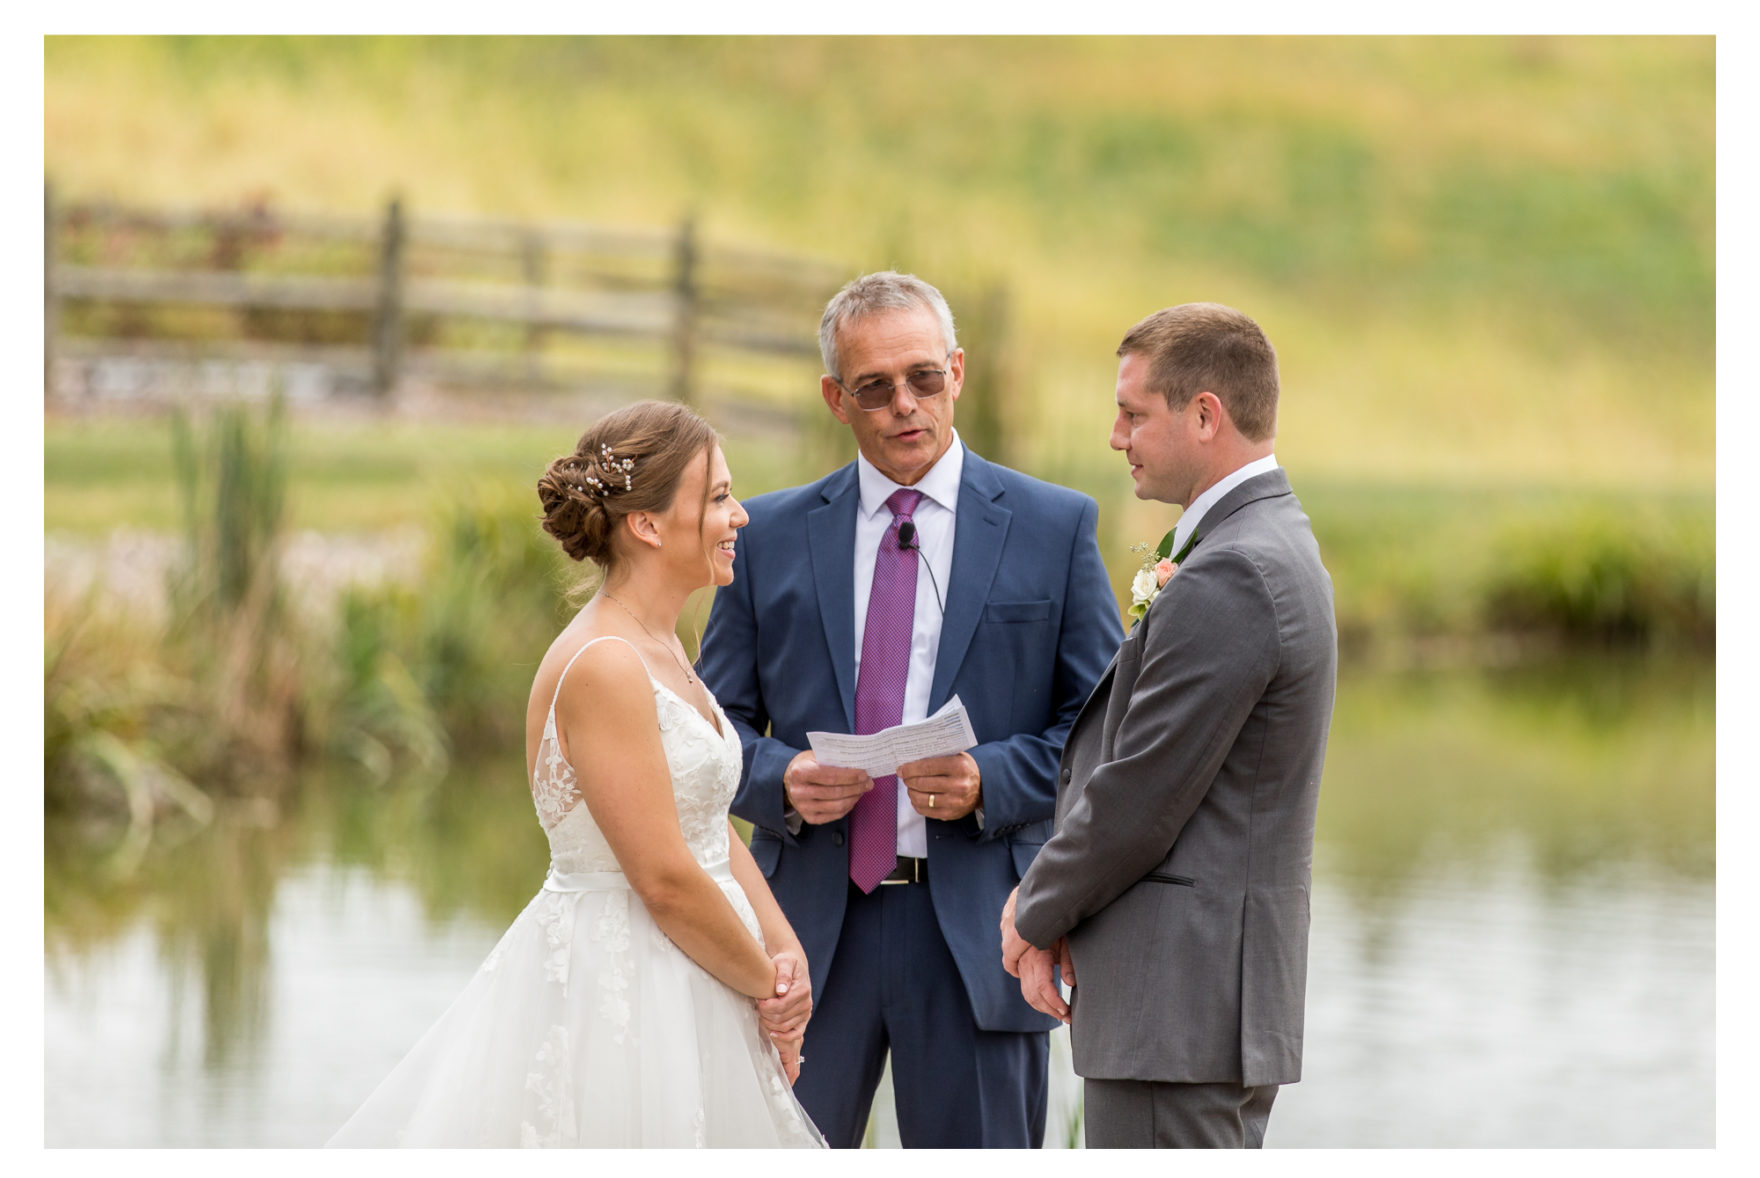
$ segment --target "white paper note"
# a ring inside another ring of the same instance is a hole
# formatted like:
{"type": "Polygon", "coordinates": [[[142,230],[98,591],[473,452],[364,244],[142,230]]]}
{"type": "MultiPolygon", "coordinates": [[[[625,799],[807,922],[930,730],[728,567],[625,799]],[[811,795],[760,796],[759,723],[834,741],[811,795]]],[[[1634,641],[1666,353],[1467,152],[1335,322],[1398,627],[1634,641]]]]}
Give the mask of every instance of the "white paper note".
{"type": "Polygon", "coordinates": [[[827,766],[861,768],[874,778],[895,774],[901,764],[925,758],[951,755],[975,746],[977,742],[966,711],[956,694],[933,715],[921,721],[889,728],[873,734],[857,735],[816,731],[806,733],[817,762],[827,766]]]}

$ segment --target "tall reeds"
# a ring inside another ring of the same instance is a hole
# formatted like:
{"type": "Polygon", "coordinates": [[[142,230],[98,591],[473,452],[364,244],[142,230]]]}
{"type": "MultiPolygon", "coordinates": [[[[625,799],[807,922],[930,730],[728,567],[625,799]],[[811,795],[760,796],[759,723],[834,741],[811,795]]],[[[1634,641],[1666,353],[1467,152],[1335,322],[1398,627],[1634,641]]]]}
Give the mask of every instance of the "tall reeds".
{"type": "Polygon", "coordinates": [[[171,812],[204,824],[212,817],[211,799],[186,776],[182,758],[166,739],[186,701],[185,683],[166,668],[156,636],[144,634],[100,610],[93,592],[74,598],[63,596],[46,584],[44,664],[44,802],[46,819],[71,821],[83,828],[97,823],[97,840],[110,845],[106,863],[112,871],[127,875],[141,862],[158,818],[171,812]]]}
{"type": "Polygon", "coordinates": [[[243,405],[220,406],[200,431],[181,410],[173,416],[173,453],[183,526],[184,554],[170,572],[167,645],[175,662],[187,669],[197,704],[195,729],[187,735],[207,776],[241,788],[262,782],[264,771],[282,772],[297,759],[304,736],[300,670],[302,637],[288,608],[280,571],[286,486],[283,408],[279,396],[272,398],[260,421],[243,405]]]}
{"type": "Polygon", "coordinates": [[[345,610],[337,634],[314,628],[324,611],[295,611],[282,563],[287,479],[284,411],[277,397],[262,412],[243,405],[223,405],[198,422],[180,411],[173,419],[171,436],[182,533],[181,551],[168,571],[166,616],[152,622],[108,610],[95,589],[79,594],[45,583],[45,811],[52,816],[76,817],[110,847],[110,864],[125,875],[137,866],[159,820],[173,814],[207,823],[218,797],[276,798],[301,763],[319,755],[351,755],[383,776],[404,755],[425,768],[444,762],[447,743],[425,693],[389,654],[353,640],[364,628],[345,610]]]}
{"type": "Polygon", "coordinates": [[[280,403],[273,400],[260,422],[244,406],[223,406],[200,428],[181,412],[173,420],[174,463],[183,525],[183,551],[168,573],[168,615],[159,629],[108,614],[93,589],[74,600],[45,585],[45,809],[122,827],[108,861],[121,874],[137,867],[160,819],[171,813],[206,824],[217,793],[271,794],[301,753],[304,706],[300,675],[304,638],[285,602],[279,563],[286,481],[280,403]]]}
{"type": "MultiPolygon", "coordinates": [[[[522,748],[524,700],[539,659],[564,621],[564,558],[538,526],[535,499],[528,489],[470,483],[439,500],[430,521],[431,546],[425,563],[409,582],[344,592],[338,650],[358,697],[388,703],[395,697],[407,702],[398,732],[414,724],[418,704],[428,718],[421,724],[434,744],[476,753],[522,748]]],[[[402,743],[413,752],[424,746],[411,729],[402,743]]]]}

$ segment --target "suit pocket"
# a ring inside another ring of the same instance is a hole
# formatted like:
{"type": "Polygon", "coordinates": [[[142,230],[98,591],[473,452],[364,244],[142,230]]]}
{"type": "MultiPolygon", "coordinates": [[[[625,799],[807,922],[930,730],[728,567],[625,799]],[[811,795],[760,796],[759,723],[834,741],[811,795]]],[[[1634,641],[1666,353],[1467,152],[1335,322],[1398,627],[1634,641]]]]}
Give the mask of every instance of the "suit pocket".
{"type": "Polygon", "coordinates": [[[1023,878],[1043,845],[1043,840],[1018,840],[1010,839],[1010,851],[1015,872],[1017,878],[1023,878]]]}
{"type": "Polygon", "coordinates": [[[775,837],[767,834],[760,828],[754,828],[749,848],[755,863],[767,879],[773,875],[779,860],[781,841],[775,837]]]}
{"type": "Polygon", "coordinates": [[[994,601],[986,604],[984,615],[984,621],[1005,623],[1044,621],[1050,617],[1052,602],[1048,599],[1035,601],[1007,602],[994,601]]]}
{"type": "Polygon", "coordinates": [[[1192,877],[1157,871],[1152,871],[1143,877],[1144,881],[1150,881],[1186,887],[1196,887],[1196,881],[1192,877]]]}

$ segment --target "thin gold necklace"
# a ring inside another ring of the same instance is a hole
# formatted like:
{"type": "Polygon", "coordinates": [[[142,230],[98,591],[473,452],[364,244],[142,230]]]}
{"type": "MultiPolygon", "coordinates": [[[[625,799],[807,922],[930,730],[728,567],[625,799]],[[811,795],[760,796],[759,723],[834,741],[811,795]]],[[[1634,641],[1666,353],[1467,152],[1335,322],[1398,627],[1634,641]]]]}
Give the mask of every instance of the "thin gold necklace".
{"type": "Polygon", "coordinates": [[[601,589],[599,593],[620,606],[656,645],[660,645],[680,668],[684,674],[688,684],[695,685],[697,681],[690,671],[687,664],[680,660],[677,654],[652,634],[638,616],[621,600],[607,590],[601,589]]]}

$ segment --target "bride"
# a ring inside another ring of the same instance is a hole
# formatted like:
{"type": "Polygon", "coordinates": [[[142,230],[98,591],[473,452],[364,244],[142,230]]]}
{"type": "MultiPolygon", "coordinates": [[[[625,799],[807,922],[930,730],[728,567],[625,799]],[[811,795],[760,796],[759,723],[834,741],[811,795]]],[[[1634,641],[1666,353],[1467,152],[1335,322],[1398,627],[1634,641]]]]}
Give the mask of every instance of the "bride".
{"type": "Polygon", "coordinates": [[[748,519],[731,492],[728,469],[712,428],[682,406],[645,401],[609,415],[584,434],[573,453],[555,460],[537,486],[546,529],[572,558],[600,566],[603,586],[550,645],[538,668],[527,710],[527,780],[552,853],[549,876],[452,1005],[328,1144],[334,1146],[821,1146],[824,1142],[791,1092],[813,998],[803,950],[727,815],[742,770],[739,737],[689,665],[673,628],[692,591],[732,581],[735,535],[748,519]]]}

